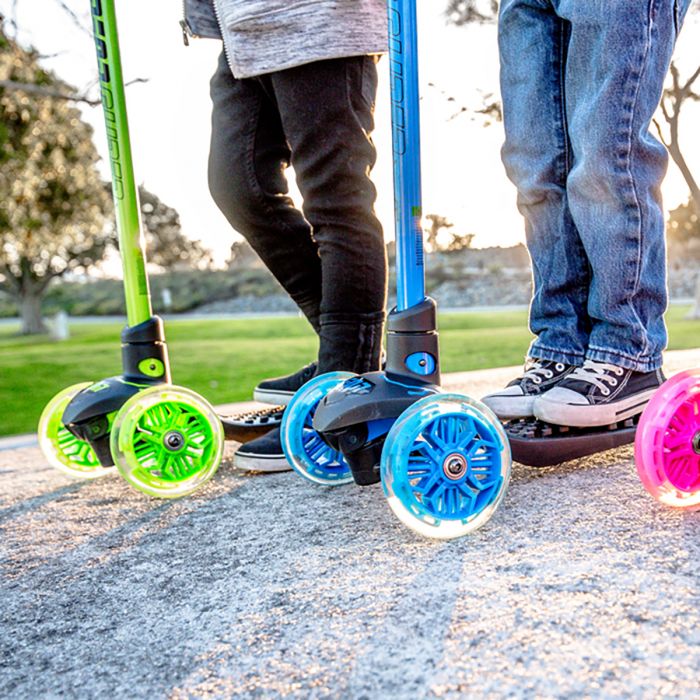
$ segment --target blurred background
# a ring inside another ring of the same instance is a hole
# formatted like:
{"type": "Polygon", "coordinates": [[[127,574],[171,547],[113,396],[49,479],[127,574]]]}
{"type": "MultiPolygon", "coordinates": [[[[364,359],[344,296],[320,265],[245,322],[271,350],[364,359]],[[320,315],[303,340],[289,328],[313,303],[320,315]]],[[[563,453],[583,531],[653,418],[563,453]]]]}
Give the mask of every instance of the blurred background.
{"type": "MultiPolygon", "coordinates": [[[[118,331],[124,309],[110,195],[108,163],[87,0],[0,0],[0,333],[0,435],[30,430],[45,400],[70,381],[82,381],[118,372],[118,331]]],[[[210,107],[207,85],[222,47],[218,41],[193,39],[185,47],[180,26],[182,3],[163,0],[121,0],[117,5],[134,158],[147,237],[154,308],[174,322],[168,326],[176,380],[208,395],[213,401],[245,398],[258,377],[289,371],[314,357],[315,340],[288,300],[241,237],[231,229],[210,198],[206,181],[210,107]],[[284,341],[281,337],[278,315],[287,315],[284,341]],[[260,359],[261,344],[270,350],[260,359]]],[[[519,363],[528,345],[525,308],[530,296],[530,269],[514,189],[504,176],[498,153],[503,139],[500,111],[495,16],[498,4],[490,0],[418,0],[422,105],[424,217],[429,292],[451,313],[440,317],[447,371],[519,363]]],[[[686,22],[654,127],[673,155],[663,190],[668,223],[671,347],[697,346],[696,298],[700,239],[700,5],[697,1],[686,22]]],[[[393,255],[393,205],[387,63],[382,61],[375,137],[379,158],[373,177],[378,189],[377,211],[384,225],[390,261],[393,255]]]]}

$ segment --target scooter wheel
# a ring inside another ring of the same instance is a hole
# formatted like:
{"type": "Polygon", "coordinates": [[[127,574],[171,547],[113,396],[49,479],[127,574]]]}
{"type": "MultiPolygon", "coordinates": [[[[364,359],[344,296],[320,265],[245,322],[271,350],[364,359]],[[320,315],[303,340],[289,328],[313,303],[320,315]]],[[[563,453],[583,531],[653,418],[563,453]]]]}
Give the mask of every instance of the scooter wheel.
{"type": "Polygon", "coordinates": [[[432,538],[449,539],[464,536],[485,524],[497,510],[506,492],[511,472],[511,453],[506,435],[499,420],[485,405],[459,394],[441,394],[422,398],[403,412],[389,431],[382,453],[381,464],[382,485],[390,507],[401,522],[419,534],[432,538]]]}
{"type": "Polygon", "coordinates": [[[38,436],[40,447],[47,461],[54,467],[73,477],[84,479],[90,479],[100,477],[115,471],[113,467],[103,467],[89,443],[73,435],[63,424],[62,419],[64,411],[72,399],[81,391],[91,385],[90,381],[73,385],[56,394],[48,403],[42,412],[38,426],[38,436]]]}
{"type": "Polygon", "coordinates": [[[319,402],[334,388],[345,380],[354,376],[352,373],[339,371],[319,375],[305,384],[293,397],[283,415],[281,427],[281,440],[285,456],[295,471],[306,479],[322,485],[339,485],[348,483],[353,480],[349,467],[341,453],[327,445],[313,428],[313,418],[319,402]]]}
{"type": "Polygon", "coordinates": [[[119,471],[126,481],[145,494],[160,498],[177,498],[191,494],[213,476],[219,465],[223,454],[224,436],[222,425],[212,406],[198,394],[186,388],[169,385],[157,385],[143,390],[133,396],[121,407],[114,420],[110,444],[112,456],[119,471]]]}
{"type": "Polygon", "coordinates": [[[640,419],[635,442],[635,459],[638,473],[647,491],[662,503],[678,508],[700,508],[700,368],[675,375],[658,389],[646,407],[640,419]]]}

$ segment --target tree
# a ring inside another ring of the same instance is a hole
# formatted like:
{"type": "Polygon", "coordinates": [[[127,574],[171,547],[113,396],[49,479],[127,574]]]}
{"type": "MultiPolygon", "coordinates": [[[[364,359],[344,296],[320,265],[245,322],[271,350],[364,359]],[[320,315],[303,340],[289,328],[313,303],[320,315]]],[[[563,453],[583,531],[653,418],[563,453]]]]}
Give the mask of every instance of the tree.
{"type": "Polygon", "coordinates": [[[242,239],[233,243],[230,248],[230,254],[227,263],[228,269],[240,269],[256,267],[260,267],[262,263],[257,254],[246,240],[242,239]]]}
{"type": "Polygon", "coordinates": [[[474,22],[480,23],[493,21],[497,15],[499,5],[498,0],[449,0],[446,12],[448,18],[457,25],[461,25],[474,22]]]}
{"type": "MultiPolygon", "coordinates": [[[[697,213],[694,204],[690,200],[685,204],[681,205],[670,212],[667,228],[669,248],[669,256],[672,262],[683,261],[683,265],[687,266],[689,262],[697,263],[700,259],[700,217],[697,213]]],[[[695,319],[700,318],[700,273],[696,280],[694,305],[686,318],[695,319]]]]}
{"type": "Polygon", "coordinates": [[[683,176],[690,190],[690,204],[694,209],[696,214],[700,217],[700,187],[691,170],[684,156],[680,143],[679,128],[681,112],[687,101],[700,102],[700,94],[692,88],[700,76],[700,66],[686,79],[682,79],[677,65],[672,61],[670,69],[670,84],[664,91],[660,106],[661,113],[668,126],[668,135],[665,135],[659,121],[655,119],[655,124],[659,137],[666,147],[683,176]]]}
{"type": "MultiPolygon", "coordinates": [[[[676,63],[672,61],[669,73],[669,83],[663,94],[660,106],[660,112],[667,125],[668,133],[664,133],[659,120],[654,121],[660,139],[665,145],[688,185],[690,192],[690,204],[700,216],[700,187],[685,158],[680,142],[680,118],[683,107],[689,102],[700,102],[700,94],[694,87],[700,80],[700,64],[686,78],[682,78],[680,69],[676,63]]],[[[499,4],[497,0],[448,0],[446,11],[447,18],[456,25],[490,22],[497,18],[499,4]]],[[[479,111],[496,120],[500,118],[500,104],[496,101],[486,99],[483,108],[479,111]]],[[[700,0],[695,0],[691,5],[690,11],[700,12],[700,0]]],[[[467,111],[463,106],[462,112],[467,111]]]]}
{"type": "Polygon", "coordinates": [[[41,300],[51,281],[71,271],[87,269],[104,256],[110,237],[107,216],[110,210],[110,200],[96,166],[99,158],[93,143],[91,127],[81,120],[80,112],[66,100],[47,94],[26,91],[15,86],[22,84],[47,88],[65,95],[75,93],[75,88],[62,82],[52,73],[41,68],[36,50],[22,48],[6,36],[0,27],[0,99],[0,287],[11,295],[19,305],[22,321],[22,334],[42,333],[45,329],[41,316],[41,300]]]}
{"type": "Polygon", "coordinates": [[[425,230],[427,237],[426,243],[430,251],[434,252],[440,250],[440,245],[438,239],[439,235],[442,230],[447,230],[454,227],[454,224],[447,219],[447,218],[437,214],[429,214],[424,218],[430,222],[430,224],[425,230]]]}
{"type": "Polygon", "coordinates": [[[690,200],[670,212],[667,227],[669,247],[673,249],[684,260],[700,260],[700,215],[697,213],[693,202],[690,200]]]}
{"type": "Polygon", "coordinates": [[[445,252],[460,252],[471,248],[476,234],[471,233],[465,234],[459,234],[451,233],[451,239],[444,248],[445,252]]]}
{"type": "Polygon", "coordinates": [[[161,201],[158,197],[143,186],[139,186],[139,195],[142,221],[147,248],[147,259],[149,263],[168,270],[176,268],[200,268],[209,266],[212,261],[211,252],[204,247],[200,241],[191,240],[182,234],[180,219],[177,210],[161,201]]]}
{"type": "MultiPolygon", "coordinates": [[[[81,92],[74,87],[64,92],[60,87],[21,82],[16,80],[0,79],[0,88],[19,90],[28,95],[41,95],[77,103],[82,103],[93,107],[102,105],[98,88],[99,82],[96,74],[94,78],[81,92]]],[[[64,0],[56,0],[56,4],[69,18],[72,23],[87,39],[86,45],[91,47],[91,53],[94,52],[94,40],[91,25],[91,13],[87,4],[83,5],[84,13],[82,17],[64,0]]],[[[20,29],[17,19],[19,0],[12,0],[9,16],[4,16],[0,10],[0,26],[4,29],[7,39],[16,40],[20,29]]],[[[148,79],[138,77],[132,79],[125,83],[125,87],[138,83],[147,83],[148,79]]],[[[27,2],[25,6],[32,7],[27,2]]]]}

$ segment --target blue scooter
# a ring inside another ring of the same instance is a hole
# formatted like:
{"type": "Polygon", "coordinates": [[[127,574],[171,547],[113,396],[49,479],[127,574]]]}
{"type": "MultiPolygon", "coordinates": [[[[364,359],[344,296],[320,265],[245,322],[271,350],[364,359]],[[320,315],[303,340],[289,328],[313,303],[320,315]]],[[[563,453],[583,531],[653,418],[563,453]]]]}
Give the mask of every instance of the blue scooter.
{"type": "Polygon", "coordinates": [[[397,304],[387,319],[386,369],[361,375],[337,371],[313,378],[293,397],[282,419],[282,442],[286,457],[295,470],[306,479],[326,486],[353,482],[361,486],[381,482],[392,511],[406,526],[425,536],[443,539],[461,537],[488,522],[504,498],[512,469],[509,443],[500,421],[484,404],[457,393],[441,393],[436,302],[425,295],[421,210],[420,137],[416,0],[388,0],[397,263],[397,304]]]}

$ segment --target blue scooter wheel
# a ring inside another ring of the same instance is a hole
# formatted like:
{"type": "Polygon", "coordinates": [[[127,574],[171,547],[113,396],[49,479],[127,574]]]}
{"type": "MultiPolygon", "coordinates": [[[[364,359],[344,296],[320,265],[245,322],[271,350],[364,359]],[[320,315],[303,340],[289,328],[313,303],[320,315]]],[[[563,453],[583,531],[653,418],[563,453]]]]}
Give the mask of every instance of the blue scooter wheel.
{"type": "Polygon", "coordinates": [[[485,405],[460,394],[440,394],[421,399],[404,411],[389,432],[382,452],[381,465],[382,485],[392,511],[409,528],[424,536],[441,539],[450,539],[464,536],[485,524],[497,510],[506,492],[511,472],[511,453],[506,435],[499,420],[485,405]]]}
{"type": "Polygon", "coordinates": [[[313,428],[313,418],[319,402],[334,388],[347,379],[356,375],[348,372],[332,372],[320,375],[308,382],[293,396],[284,413],[281,425],[281,441],[286,458],[295,471],[306,479],[322,485],[340,485],[348,483],[353,480],[349,467],[341,453],[328,446],[313,428]]]}

